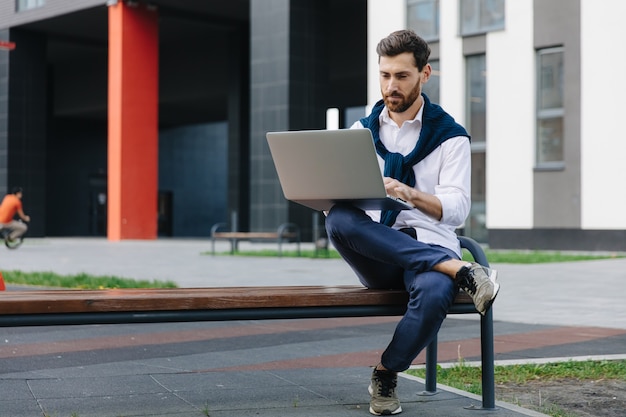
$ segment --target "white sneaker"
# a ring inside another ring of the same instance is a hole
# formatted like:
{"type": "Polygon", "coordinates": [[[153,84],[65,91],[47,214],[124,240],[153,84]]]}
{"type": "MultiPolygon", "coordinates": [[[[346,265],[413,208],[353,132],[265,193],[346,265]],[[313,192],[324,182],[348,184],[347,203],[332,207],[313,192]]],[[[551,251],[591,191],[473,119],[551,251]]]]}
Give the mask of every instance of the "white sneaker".
{"type": "Polygon", "coordinates": [[[456,274],[457,285],[470,295],[475,305],[478,312],[482,315],[491,307],[498,293],[500,285],[496,282],[497,278],[497,271],[483,266],[477,263],[473,263],[468,266],[463,266],[456,274]]]}
{"type": "Polygon", "coordinates": [[[397,373],[392,371],[378,370],[374,369],[368,390],[371,396],[369,412],[374,415],[394,415],[403,411],[396,393],[397,379],[397,373]]]}

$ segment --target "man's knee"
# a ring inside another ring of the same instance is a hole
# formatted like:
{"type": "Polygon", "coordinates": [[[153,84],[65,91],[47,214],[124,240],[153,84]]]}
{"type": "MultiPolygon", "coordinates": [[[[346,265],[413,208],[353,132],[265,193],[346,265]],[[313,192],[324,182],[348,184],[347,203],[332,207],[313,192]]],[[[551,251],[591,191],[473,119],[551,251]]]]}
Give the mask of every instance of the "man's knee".
{"type": "Polygon", "coordinates": [[[450,305],[453,301],[457,291],[454,281],[444,274],[433,271],[430,271],[418,274],[409,282],[405,282],[406,288],[408,289],[410,297],[409,306],[413,305],[427,306],[427,308],[440,309],[447,311],[450,305]]]}
{"type": "Polygon", "coordinates": [[[26,232],[28,228],[28,227],[25,223],[17,221],[13,221],[9,226],[9,229],[13,230],[16,234],[20,236],[26,232]]]}
{"type": "Polygon", "coordinates": [[[333,222],[334,221],[339,218],[340,219],[344,217],[349,215],[349,214],[352,210],[351,206],[343,204],[335,204],[329,211],[327,217],[327,221],[333,222]]]}
{"type": "Polygon", "coordinates": [[[331,235],[336,231],[341,229],[352,222],[351,220],[354,213],[354,208],[348,205],[336,204],[331,209],[326,217],[325,224],[327,232],[331,235]]]}

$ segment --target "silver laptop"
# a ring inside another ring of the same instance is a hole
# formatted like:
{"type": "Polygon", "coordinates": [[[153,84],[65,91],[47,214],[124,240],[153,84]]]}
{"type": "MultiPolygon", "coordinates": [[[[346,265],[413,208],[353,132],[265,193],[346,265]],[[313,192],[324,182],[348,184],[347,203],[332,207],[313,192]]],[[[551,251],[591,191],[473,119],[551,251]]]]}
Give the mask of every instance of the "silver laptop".
{"type": "Polygon", "coordinates": [[[367,210],[402,210],[415,208],[409,203],[386,194],[370,129],[342,129],[340,130],[322,130],[267,132],[266,137],[284,195],[289,200],[317,210],[328,210],[338,202],[346,202],[367,210]]]}

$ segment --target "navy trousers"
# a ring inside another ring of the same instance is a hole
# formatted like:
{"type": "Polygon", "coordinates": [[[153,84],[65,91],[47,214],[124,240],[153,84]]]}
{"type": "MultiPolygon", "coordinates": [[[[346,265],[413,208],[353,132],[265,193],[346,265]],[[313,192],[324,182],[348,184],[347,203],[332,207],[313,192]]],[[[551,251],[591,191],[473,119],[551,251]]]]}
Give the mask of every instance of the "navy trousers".
{"type": "Polygon", "coordinates": [[[392,340],[382,355],[381,362],[385,368],[398,372],[406,370],[417,356],[436,336],[451,304],[456,296],[458,289],[453,280],[445,274],[431,270],[435,265],[449,259],[459,259],[454,252],[444,247],[426,244],[405,233],[374,221],[360,209],[350,205],[338,204],[331,209],[326,218],[326,229],[330,241],[354,271],[363,285],[368,288],[387,289],[406,289],[410,295],[406,312],[396,327],[392,340]]]}

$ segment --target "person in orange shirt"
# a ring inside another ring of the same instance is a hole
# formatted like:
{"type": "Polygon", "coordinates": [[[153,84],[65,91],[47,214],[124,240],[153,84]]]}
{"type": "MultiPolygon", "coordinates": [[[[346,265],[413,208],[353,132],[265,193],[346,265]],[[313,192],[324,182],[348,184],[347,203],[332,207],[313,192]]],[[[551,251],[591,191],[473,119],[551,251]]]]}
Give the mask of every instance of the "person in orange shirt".
{"type": "Polygon", "coordinates": [[[23,191],[21,187],[14,187],[11,194],[7,194],[0,205],[0,229],[5,228],[12,230],[8,238],[11,240],[19,239],[27,230],[27,224],[13,219],[16,213],[24,222],[30,221],[30,217],[24,213],[21,200],[23,195],[23,191]]]}

